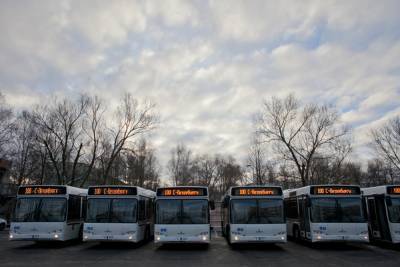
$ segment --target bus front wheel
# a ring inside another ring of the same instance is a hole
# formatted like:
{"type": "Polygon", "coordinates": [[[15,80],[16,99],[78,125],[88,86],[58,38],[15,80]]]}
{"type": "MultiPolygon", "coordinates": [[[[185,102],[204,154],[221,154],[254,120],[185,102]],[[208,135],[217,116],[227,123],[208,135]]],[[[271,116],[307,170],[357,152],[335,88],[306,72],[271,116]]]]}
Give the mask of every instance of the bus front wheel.
{"type": "Polygon", "coordinates": [[[294,226],[293,229],[293,233],[294,239],[299,240],[300,238],[300,232],[298,226],[294,226]]]}

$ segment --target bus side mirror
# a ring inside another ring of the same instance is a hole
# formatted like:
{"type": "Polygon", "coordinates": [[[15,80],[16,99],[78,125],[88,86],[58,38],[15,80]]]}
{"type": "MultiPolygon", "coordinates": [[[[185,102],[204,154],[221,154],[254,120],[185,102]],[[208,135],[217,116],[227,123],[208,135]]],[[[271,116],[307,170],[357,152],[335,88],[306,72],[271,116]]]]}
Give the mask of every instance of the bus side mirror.
{"type": "Polygon", "coordinates": [[[388,206],[392,206],[392,199],[390,197],[386,197],[386,205],[388,206]]]}
{"type": "Polygon", "coordinates": [[[210,208],[211,210],[215,210],[215,204],[214,200],[210,200],[209,203],[210,208]]]}

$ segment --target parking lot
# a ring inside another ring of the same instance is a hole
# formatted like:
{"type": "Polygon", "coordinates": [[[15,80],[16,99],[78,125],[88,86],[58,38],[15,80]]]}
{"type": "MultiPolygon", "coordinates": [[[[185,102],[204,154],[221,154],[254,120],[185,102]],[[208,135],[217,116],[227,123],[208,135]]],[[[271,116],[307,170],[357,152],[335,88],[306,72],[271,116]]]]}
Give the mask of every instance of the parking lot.
{"type": "Polygon", "coordinates": [[[326,266],[400,266],[400,248],[384,246],[364,245],[328,244],[316,246],[290,241],[286,244],[276,245],[245,245],[232,248],[220,237],[213,238],[212,243],[207,247],[196,246],[184,244],[180,245],[156,246],[151,242],[139,245],[132,245],[124,243],[108,243],[104,244],[71,242],[66,244],[51,243],[17,242],[11,242],[7,240],[8,231],[0,231],[0,266],[79,266],[166,266],[185,266],[189,267],[196,266],[326,266]]]}

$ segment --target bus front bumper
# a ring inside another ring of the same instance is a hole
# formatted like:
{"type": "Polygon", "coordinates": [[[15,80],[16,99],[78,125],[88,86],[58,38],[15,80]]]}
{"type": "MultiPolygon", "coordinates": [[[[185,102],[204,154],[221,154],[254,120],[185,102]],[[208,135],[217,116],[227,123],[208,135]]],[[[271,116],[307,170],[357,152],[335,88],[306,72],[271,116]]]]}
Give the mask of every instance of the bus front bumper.
{"type": "Polygon", "coordinates": [[[190,243],[209,244],[210,242],[210,238],[208,235],[200,236],[191,236],[179,237],[175,236],[157,235],[157,233],[154,237],[154,242],[157,243],[190,243]]]}
{"type": "Polygon", "coordinates": [[[266,236],[268,235],[262,236],[251,236],[237,235],[231,234],[231,237],[230,242],[233,243],[286,243],[287,239],[286,235],[282,235],[266,236]]]}
{"type": "Polygon", "coordinates": [[[26,234],[10,233],[9,236],[9,240],[12,241],[65,241],[64,236],[62,233],[49,233],[43,234],[45,233],[37,234],[33,234],[35,235],[30,234],[26,234]]]}
{"type": "Polygon", "coordinates": [[[350,242],[363,243],[367,243],[369,242],[369,238],[368,235],[332,235],[316,234],[318,235],[313,235],[311,242],[350,242]]]}
{"type": "Polygon", "coordinates": [[[138,242],[137,236],[135,235],[100,235],[86,234],[84,233],[83,237],[83,241],[88,242],[131,242],[135,243],[138,242]]]}

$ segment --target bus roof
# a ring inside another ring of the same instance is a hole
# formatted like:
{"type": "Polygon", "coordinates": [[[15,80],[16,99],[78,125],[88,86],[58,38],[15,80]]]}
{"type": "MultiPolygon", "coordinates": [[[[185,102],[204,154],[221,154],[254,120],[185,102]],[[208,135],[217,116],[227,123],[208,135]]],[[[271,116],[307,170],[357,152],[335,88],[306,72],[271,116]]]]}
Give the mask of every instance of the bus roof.
{"type": "Polygon", "coordinates": [[[380,186],[371,187],[367,188],[363,188],[361,189],[364,195],[368,196],[372,195],[385,194],[391,194],[400,195],[400,189],[400,185],[382,185],[380,186]],[[395,189],[398,193],[392,193],[388,191],[391,189],[395,189]]]}
{"type": "MultiPolygon", "coordinates": [[[[305,195],[310,195],[315,194],[311,191],[315,188],[332,188],[337,189],[344,188],[342,189],[349,188],[353,188],[358,189],[357,192],[361,188],[357,185],[343,185],[337,184],[333,185],[323,184],[321,185],[311,185],[294,189],[290,189],[284,190],[283,195],[284,193],[284,198],[287,198],[292,196],[305,195]]],[[[339,194],[336,195],[346,195],[341,193],[339,194]]],[[[354,194],[354,192],[351,193],[354,194]]],[[[320,194],[323,195],[325,194],[320,194]]]]}
{"type": "Polygon", "coordinates": [[[18,195],[30,196],[39,195],[66,195],[70,194],[77,195],[87,195],[88,189],[79,188],[65,185],[24,185],[19,187],[17,196],[18,195]],[[39,190],[41,191],[36,191],[39,190]]]}
{"type": "MultiPolygon", "coordinates": [[[[91,189],[101,188],[105,188],[132,189],[132,188],[136,190],[135,195],[139,196],[143,196],[147,197],[154,198],[156,194],[154,191],[143,188],[138,186],[122,185],[123,186],[117,185],[101,185],[97,186],[89,186],[88,190],[91,191],[91,189]]],[[[98,196],[104,197],[105,195],[112,196],[112,195],[115,196],[114,194],[106,194],[92,195],[91,193],[90,197],[100,197],[98,196]]],[[[124,194],[119,194],[122,195],[124,194]]]]}

